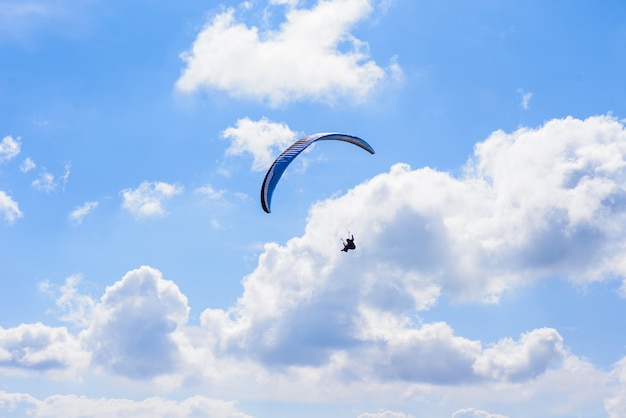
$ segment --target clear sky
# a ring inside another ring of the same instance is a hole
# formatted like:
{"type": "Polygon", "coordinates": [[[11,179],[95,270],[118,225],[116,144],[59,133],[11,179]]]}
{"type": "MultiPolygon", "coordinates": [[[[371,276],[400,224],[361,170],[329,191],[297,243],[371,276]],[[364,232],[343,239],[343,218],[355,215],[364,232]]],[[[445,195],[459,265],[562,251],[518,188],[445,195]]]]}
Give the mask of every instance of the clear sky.
{"type": "Polygon", "coordinates": [[[0,417],[71,417],[402,418],[625,417],[626,407],[626,5],[623,1],[281,0],[250,1],[0,0],[0,417]],[[306,150],[288,169],[274,193],[271,215],[262,211],[258,193],[267,168],[283,148],[304,135],[336,131],[362,137],[377,151],[373,156],[347,143],[325,141],[306,150]],[[341,241],[349,232],[356,237],[356,251],[341,252],[341,241]]]}

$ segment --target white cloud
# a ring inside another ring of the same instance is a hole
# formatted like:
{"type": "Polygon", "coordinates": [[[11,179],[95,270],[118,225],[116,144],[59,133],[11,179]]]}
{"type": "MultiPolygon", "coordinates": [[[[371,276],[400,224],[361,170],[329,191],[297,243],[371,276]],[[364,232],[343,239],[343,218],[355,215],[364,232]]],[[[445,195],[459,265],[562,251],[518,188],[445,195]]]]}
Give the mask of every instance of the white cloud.
{"type": "Polygon", "coordinates": [[[452,418],[507,418],[506,416],[498,414],[492,414],[482,410],[478,410],[473,408],[467,408],[456,411],[452,416],[452,418]]]}
{"type": "Polygon", "coordinates": [[[295,140],[297,133],[293,132],[285,123],[275,123],[263,118],[257,121],[253,121],[248,118],[238,119],[235,127],[230,127],[224,130],[222,134],[224,138],[231,140],[231,144],[225,153],[228,155],[238,155],[251,154],[253,158],[252,170],[261,171],[267,170],[278,154],[295,140]]]}
{"type": "Polygon", "coordinates": [[[195,192],[211,199],[218,199],[222,197],[226,191],[222,190],[215,190],[214,186],[209,185],[205,185],[196,189],[195,192]]]}
{"type": "Polygon", "coordinates": [[[15,139],[11,136],[5,136],[0,143],[0,163],[7,161],[17,156],[20,152],[21,145],[21,141],[19,137],[15,139]]]}
{"type": "Polygon", "coordinates": [[[93,354],[93,363],[113,373],[135,378],[150,378],[176,371],[181,360],[179,348],[174,334],[187,322],[189,310],[187,299],[173,282],[163,279],[160,271],[144,266],[126,274],[120,281],[107,288],[99,303],[93,307],[93,318],[88,328],[81,333],[81,339],[93,354]]]}
{"type": "Polygon", "coordinates": [[[91,213],[92,211],[96,209],[98,205],[98,201],[88,201],[83,204],[72,211],[69,215],[70,220],[78,224],[82,223],[85,217],[91,213]]]}
{"type": "Polygon", "coordinates": [[[307,100],[332,101],[342,97],[363,101],[387,76],[386,71],[368,57],[367,44],[351,35],[350,30],[373,11],[369,0],[328,0],[319,2],[310,9],[296,8],[296,2],[290,1],[277,2],[288,4],[284,21],[278,30],[261,30],[256,26],[249,27],[236,19],[234,10],[230,9],[215,16],[201,31],[190,50],[182,55],[186,67],[176,86],[179,91],[190,92],[206,87],[226,91],[235,96],[266,100],[275,105],[288,102],[307,100]]]}
{"type": "Polygon", "coordinates": [[[513,381],[533,379],[558,364],[564,355],[561,337],[555,329],[538,329],[523,335],[517,343],[505,338],[484,350],[480,342],[456,336],[446,323],[412,325],[411,314],[434,306],[441,293],[462,300],[497,302],[502,293],[547,277],[562,277],[583,283],[625,276],[626,235],[626,178],[623,174],[626,154],[626,132],[622,124],[612,117],[602,116],[581,120],[570,118],[550,121],[538,129],[522,129],[511,134],[496,132],[478,146],[461,179],[429,168],[413,170],[402,163],[337,198],[318,203],[311,209],[304,235],[283,245],[267,243],[256,269],[243,280],[244,293],[230,311],[207,309],[202,315],[202,325],[217,337],[217,346],[225,354],[249,356],[266,365],[280,367],[287,365],[321,366],[339,352],[349,349],[357,364],[371,364],[370,369],[355,369],[384,379],[445,383],[474,382],[482,380],[513,381]],[[339,251],[338,239],[348,224],[356,236],[358,251],[347,255],[339,251]]]}
{"type": "MultiPolygon", "coordinates": [[[[31,183],[31,186],[36,189],[43,192],[49,193],[55,190],[60,183],[63,191],[65,191],[65,186],[69,178],[71,166],[71,162],[65,163],[63,174],[58,179],[53,174],[49,172],[47,168],[43,167],[39,177],[31,183]]],[[[30,159],[26,159],[31,163],[27,164],[27,161],[23,162],[20,168],[23,172],[29,171],[36,166],[34,164],[30,159]]]]}
{"type": "Polygon", "coordinates": [[[28,394],[20,393],[8,393],[0,390],[0,411],[3,417],[13,417],[34,416],[42,418],[55,417],[77,418],[88,416],[92,418],[127,417],[146,418],[172,416],[184,418],[251,418],[250,416],[239,411],[234,403],[198,395],[178,401],[159,397],[152,397],[137,401],[137,400],[114,398],[102,398],[96,399],[73,395],[55,395],[42,399],[38,399],[28,394]]]}
{"type": "Polygon", "coordinates": [[[56,188],[56,184],[54,175],[46,171],[45,171],[40,174],[40,177],[32,182],[31,184],[35,189],[46,192],[51,192],[56,188]]]}
{"type": "Polygon", "coordinates": [[[527,92],[522,89],[518,89],[517,91],[521,96],[521,102],[520,104],[523,109],[526,110],[529,108],[530,102],[533,96],[533,92],[527,92]]]}
{"type": "Polygon", "coordinates": [[[370,413],[364,413],[360,414],[357,418],[412,418],[412,416],[411,415],[407,415],[401,412],[387,411],[382,411],[384,412],[370,413]]]}
{"type": "MultiPolygon", "coordinates": [[[[479,414],[506,404],[510,410],[542,412],[557,416],[580,415],[595,416],[611,389],[606,373],[571,355],[563,356],[561,338],[555,330],[539,329],[523,334],[516,342],[506,337],[484,348],[483,343],[456,335],[449,325],[441,322],[416,324],[399,310],[376,303],[377,309],[362,307],[372,304],[356,279],[350,286],[352,293],[334,293],[324,285],[305,298],[286,299],[272,318],[240,317],[241,305],[228,311],[208,310],[203,313],[200,327],[188,325],[189,309],[186,298],[174,283],[164,279],[159,271],[147,266],[128,272],[122,279],[107,289],[98,302],[76,292],[79,276],[70,276],[58,290],[48,283],[41,285],[53,295],[64,318],[84,328],[77,337],[68,336],[74,347],[80,341],[79,362],[74,350],[58,349],[65,367],[83,370],[82,376],[94,371],[101,376],[120,376],[130,379],[131,384],[186,392],[192,385],[200,384],[221,397],[261,398],[278,400],[363,402],[376,399],[390,406],[412,404],[411,414],[420,417],[419,410],[438,409],[444,404],[460,412],[479,414]],[[481,405],[481,409],[462,408],[466,405],[481,405]],[[91,367],[85,368],[90,357],[91,367]],[[352,312],[358,304],[359,312],[352,312]]],[[[146,414],[152,411],[145,402],[113,399],[110,407],[146,408],[146,414]]],[[[182,416],[187,411],[179,401],[150,398],[163,408],[168,404],[182,416]]],[[[404,417],[403,413],[386,410],[362,416],[404,417]]],[[[76,397],[76,401],[93,405],[94,400],[76,397]]],[[[618,408],[619,401],[611,399],[607,407],[618,408]]],[[[44,342],[40,351],[55,344],[44,342]]],[[[65,415],[54,409],[50,416],[65,415]]],[[[33,372],[31,368],[23,366],[19,370],[33,372]]],[[[65,398],[54,407],[64,407],[65,398]]],[[[20,356],[25,350],[14,349],[20,356]]],[[[268,293],[270,304],[274,298],[268,293]]]]}
{"type": "Polygon", "coordinates": [[[290,7],[295,7],[298,5],[298,1],[300,0],[270,0],[269,2],[270,4],[279,5],[286,5],[290,7]]]}
{"type": "Polygon", "coordinates": [[[65,190],[65,186],[67,183],[70,175],[71,163],[72,162],[68,162],[64,167],[64,173],[61,177],[62,184],[63,190],[65,190]]]}
{"type": "Polygon", "coordinates": [[[15,222],[15,220],[23,216],[23,214],[20,210],[18,204],[8,195],[4,191],[0,190],[0,214],[4,217],[5,221],[11,224],[15,222]]]}
{"type": "Polygon", "coordinates": [[[449,325],[442,323],[424,324],[417,328],[405,319],[403,324],[389,314],[369,312],[364,315],[364,321],[360,327],[360,339],[369,346],[360,362],[373,368],[368,372],[379,379],[446,384],[475,383],[483,380],[524,381],[542,374],[552,365],[557,365],[562,358],[561,336],[554,329],[534,330],[522,336],[518,343],[506,338],[496,343],[494,347],[483,349],[480,341],[474,341],[455,335],[449,325]]]}
{"type": "Polygon", "coordinates": [[[91,323],[95,302],[91,297],[79,293],[77,287],[82,279],[82,275],[73,275],[66,278],[65,283],[58,288],[48,281],[40,282],[39,289],[43,292],[55,298],[55,303],[59,311],[61,320],[70,322],[82,327],[86,327],[91,323]]]}
{"type": "Polygon", "coordinates": [[[162,182],[153,182],[143,181],[137,189],[125,189],[120,192],[123,199],[122,207],[128,210],[135,216],[139,218],[144,217],[152,217],[166,215],[162,205],[164,201],[183,192],[183,187],[162,182]]]}
{"type": "Polygon", "coordinates": [[[21,163],[20,168],[20,170],[25,173],[30,171],[34,169],[36,166],[36,165],[33,160],[29,157],[28,157],[21,163]]]}
{"type": "Polygon", "coordinates": [[[610,418],[620,418],[626,416],[626,357],[624,357],[614,365],[614,368],[611,374],[613,379],[617,385],[613,394],[605,400],[604,404],[606,411],[609,415],[610,418]]]}
{"type": "Polygon", "coordinates": [[[473,365],[474,371],[481,376],[497,380],[508,380],[512,381],[525,380],[535,377],[545,372],[549,365],[555,363],[564,357],[563,340],[556,330],[549,328],[542,328],[523,334],[518,343],[509,338],[503,339],[493,346],[485,350],[473,365]]]}
{"type": "Polygon", "coordinates": [[[47,372],[60,374],[71,373],[73,369],[85,367],[89,361],[89,355],[81,349],[78,339],[71,335],[65,327],[50,327],[40,323],[22,324],[14,328],[0,328],[0,368],[6,372],[47,372]]]}

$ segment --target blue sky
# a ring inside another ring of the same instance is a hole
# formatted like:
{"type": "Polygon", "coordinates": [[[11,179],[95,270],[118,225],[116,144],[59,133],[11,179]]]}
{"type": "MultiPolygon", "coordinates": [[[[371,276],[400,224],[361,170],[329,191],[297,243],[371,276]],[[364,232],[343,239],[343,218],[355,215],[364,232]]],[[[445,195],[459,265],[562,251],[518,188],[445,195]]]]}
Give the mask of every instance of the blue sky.
{"type": "Polygon", "coordinates": [[[1,1],[0,11],[0,416],[76,417],[149,416],[256,418],[302,417],[403,418],[622,417],[626,415],[626,168],[626,82],[626,6],[619,2],[472,1],[329,0],[203,1],[1,1]],[[373,156],[346,143],[323,142],[304,153],[287,170],[273,196],[271,215],[262,211],[258,193],[266,170],[283,148],[304,135],[332,130],[362,137],[377,151],[373,156]],[[346,254],[338,250],[348,230],[356,236],[357,250],[346,254]]]}

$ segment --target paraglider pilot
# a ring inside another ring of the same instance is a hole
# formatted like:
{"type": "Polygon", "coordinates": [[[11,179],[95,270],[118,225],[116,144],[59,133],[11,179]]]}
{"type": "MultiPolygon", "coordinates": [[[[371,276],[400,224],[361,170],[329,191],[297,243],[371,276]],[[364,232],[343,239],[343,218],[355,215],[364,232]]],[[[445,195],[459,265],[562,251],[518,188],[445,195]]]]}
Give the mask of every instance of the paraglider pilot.
{"type": "Polygon", "coordinates": [[[346,241],[348,242],[344,242],[342,238],[342,242],[344,246],[344,248],[340,251],[347,252],[351,249],[353,250],[356,249],[356,246],[354,242],[354,237],[355,236],[351,235],[351,238],[347,238],[346,241]]]}

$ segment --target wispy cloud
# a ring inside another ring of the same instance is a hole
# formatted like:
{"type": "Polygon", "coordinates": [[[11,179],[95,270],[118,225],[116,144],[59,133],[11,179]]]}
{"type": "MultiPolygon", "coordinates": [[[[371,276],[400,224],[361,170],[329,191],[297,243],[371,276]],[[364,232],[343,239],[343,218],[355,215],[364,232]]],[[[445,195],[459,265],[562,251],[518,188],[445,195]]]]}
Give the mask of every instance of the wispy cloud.
{"type": "Polygon", "coordinates": [[[47,281],[42,282],[38,285],[40,290],[55,299],[55,303],[59,311],[60,319],[64,321],[71,322],[81,327],[86,327],[91,323],[95,302],[91,297],[79,293],[77,288],[83,277],[77,274],[67,278],[62,286],[58,287],[47,281]]]}
{"type": "Polygon", "coordinates": [[[206,185],[195,189],[195,193],[205,196],[211,199],[218,199],[222,197],[226,191],[222,190],[216,190],[213,186],[209,185],[206,185]]]}
{"type": "Polygon", "coordinates": [[[2,0],[0,3],[0,41],[11,40],[22,41],[29,38],[32,34],[42,30],[54,28],[55,24],[71,22],[77,25],[56,26],[62,30],[74,30],[80,23],[77,19],[78,11],[82,9],[87,2],[60,0],[2,0]]]}
{"type": "Polygon", "coordinates": [[[64,167],[64,172],[60,179],[61,179],[62,185],[63,190],[65,190],[65,187],[68,181],[70,174],[71,166],[71,162],[68,162],[64,167]]]}
{"type": "Polygon", "coordinates": [[[19,18],[23,17],[50,14],[50,9],[40,2],[30,1],[32,2],[27,1],[19,2],[4,1],[0,3],[0,15],[4,18],[19,18]]]}
{"type": "Polygon", "coordinates": [[[65,187],[68,181],[70,174],[71,164],[69,161],[64,167],[63,174],[58,178],[53,174],[49,172],[47,168],[43,167],[41,172],[38,178],[34,180],[31,184],[32,187],[40,191],[48,193],[56,190],[60,183],[62,191],[65,191],[65,187]]]}
{"type": "Polygon", "coordinates": [[[520,94],[521,98],[520,106],[525,110],[529,109],[530,103],[531,98],[532,100],[533,94],[534,93],[525,91],[522,89],[517,89],[518,93],[520,94]]]}
{"type": "Polygon", "coordinates": [[[81,224],[84,218],[88,215],[94,210],[96,209],[99,203],[96,201],[88,201],[83,204],[72,211],[69,215],[70,220],[78,224],[81,224]]]}

